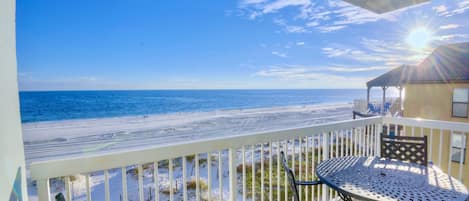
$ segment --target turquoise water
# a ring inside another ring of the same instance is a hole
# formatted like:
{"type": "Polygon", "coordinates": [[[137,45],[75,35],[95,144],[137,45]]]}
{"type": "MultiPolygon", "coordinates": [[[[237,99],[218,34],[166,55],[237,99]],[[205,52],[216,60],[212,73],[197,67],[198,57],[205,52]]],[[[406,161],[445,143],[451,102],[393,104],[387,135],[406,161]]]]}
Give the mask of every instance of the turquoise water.
{"type": "Polygon", "coordinates": [[[142,90],[120,91],[55,91],[33,92],[20,92],[20,97],[22,122],[32,122],[90,118],[118,117],[125,116],[160,114],[178,112],[190,112],[235,109],[260,108],[280,106],[314,104],[335,103],[344,103],[351,102],[355,99],[366,97],[366,90],[358,89],[311,89],[307,90],[142,90]]]}

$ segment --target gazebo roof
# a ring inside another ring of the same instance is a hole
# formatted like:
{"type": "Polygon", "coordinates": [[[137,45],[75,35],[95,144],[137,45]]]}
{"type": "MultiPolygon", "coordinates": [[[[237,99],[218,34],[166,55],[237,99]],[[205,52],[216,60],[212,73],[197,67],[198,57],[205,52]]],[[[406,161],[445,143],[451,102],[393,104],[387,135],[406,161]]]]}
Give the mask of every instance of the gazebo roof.
{"type": "Polygon", "coordinates": [[[401,86],[410,83],[440,83],[463,82],[469,82],[469,42],[467,43],[460,43],[441,46],[434,50],[431,55],[426,58],[423,62],[416,66],[410,65],[403,65],[394,69],[368,82],[367,83],[367,87],[401,86]]]}

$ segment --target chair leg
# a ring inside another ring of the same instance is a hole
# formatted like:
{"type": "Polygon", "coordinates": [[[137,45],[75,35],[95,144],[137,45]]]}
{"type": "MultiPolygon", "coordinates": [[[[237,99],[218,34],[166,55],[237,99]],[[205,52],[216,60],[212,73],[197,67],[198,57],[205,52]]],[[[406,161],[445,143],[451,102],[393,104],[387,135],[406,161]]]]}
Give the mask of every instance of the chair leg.
{"type": "Polygon", "coordinates": [[[338,194],[340,198],[344,201],[352,201],[352,198],[351,197],[347,195],[342,193],[343,192],[338,191],[338,194]]]}

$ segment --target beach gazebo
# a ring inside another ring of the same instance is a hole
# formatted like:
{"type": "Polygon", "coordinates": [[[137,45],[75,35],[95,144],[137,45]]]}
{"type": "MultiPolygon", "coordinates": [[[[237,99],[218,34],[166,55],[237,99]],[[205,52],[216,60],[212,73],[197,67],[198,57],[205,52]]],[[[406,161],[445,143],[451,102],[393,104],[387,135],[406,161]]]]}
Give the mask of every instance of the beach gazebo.
{"type": "Polygon", "coordinates": [[[384,104],[386,100],[386,90],[390,87],[396,87],[399,91],[399,99],[402,109],[402,91],[406,82],[407,82],[409,76],[413,70],[415,66],[407,65],[402,65],[390,71],[385,73],[374,79],[367,82],[367,106],[370,102],[370,94],[371,88],[376,87],[380,87],[383,91],[381,109],[381,113],[385,112],[384,111],[384,104]]]}

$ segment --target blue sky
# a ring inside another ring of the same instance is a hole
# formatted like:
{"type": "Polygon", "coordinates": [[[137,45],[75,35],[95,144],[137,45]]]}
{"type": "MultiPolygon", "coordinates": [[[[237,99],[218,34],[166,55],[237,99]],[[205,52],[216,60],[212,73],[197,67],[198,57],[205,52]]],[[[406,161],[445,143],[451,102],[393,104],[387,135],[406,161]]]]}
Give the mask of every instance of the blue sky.
{"type": "Polygon", "coordinates": [[[364,88],[366,81],[401,64],[417,64],[437,46],[442,44],[469,41],[469,0],[438,0],[382,15],[378,15],[338,0],[319,1],[301,0],[194,1],[190,0],[159,1],[141,0],[133,1],[109,0],[51,1],[17,0],[17,41],[19,90],[171,89],[320,88],[364,88]],[[426,48],[416,49],[408,43],[409,33],[420,27],[433,34],[426,48]]]}

